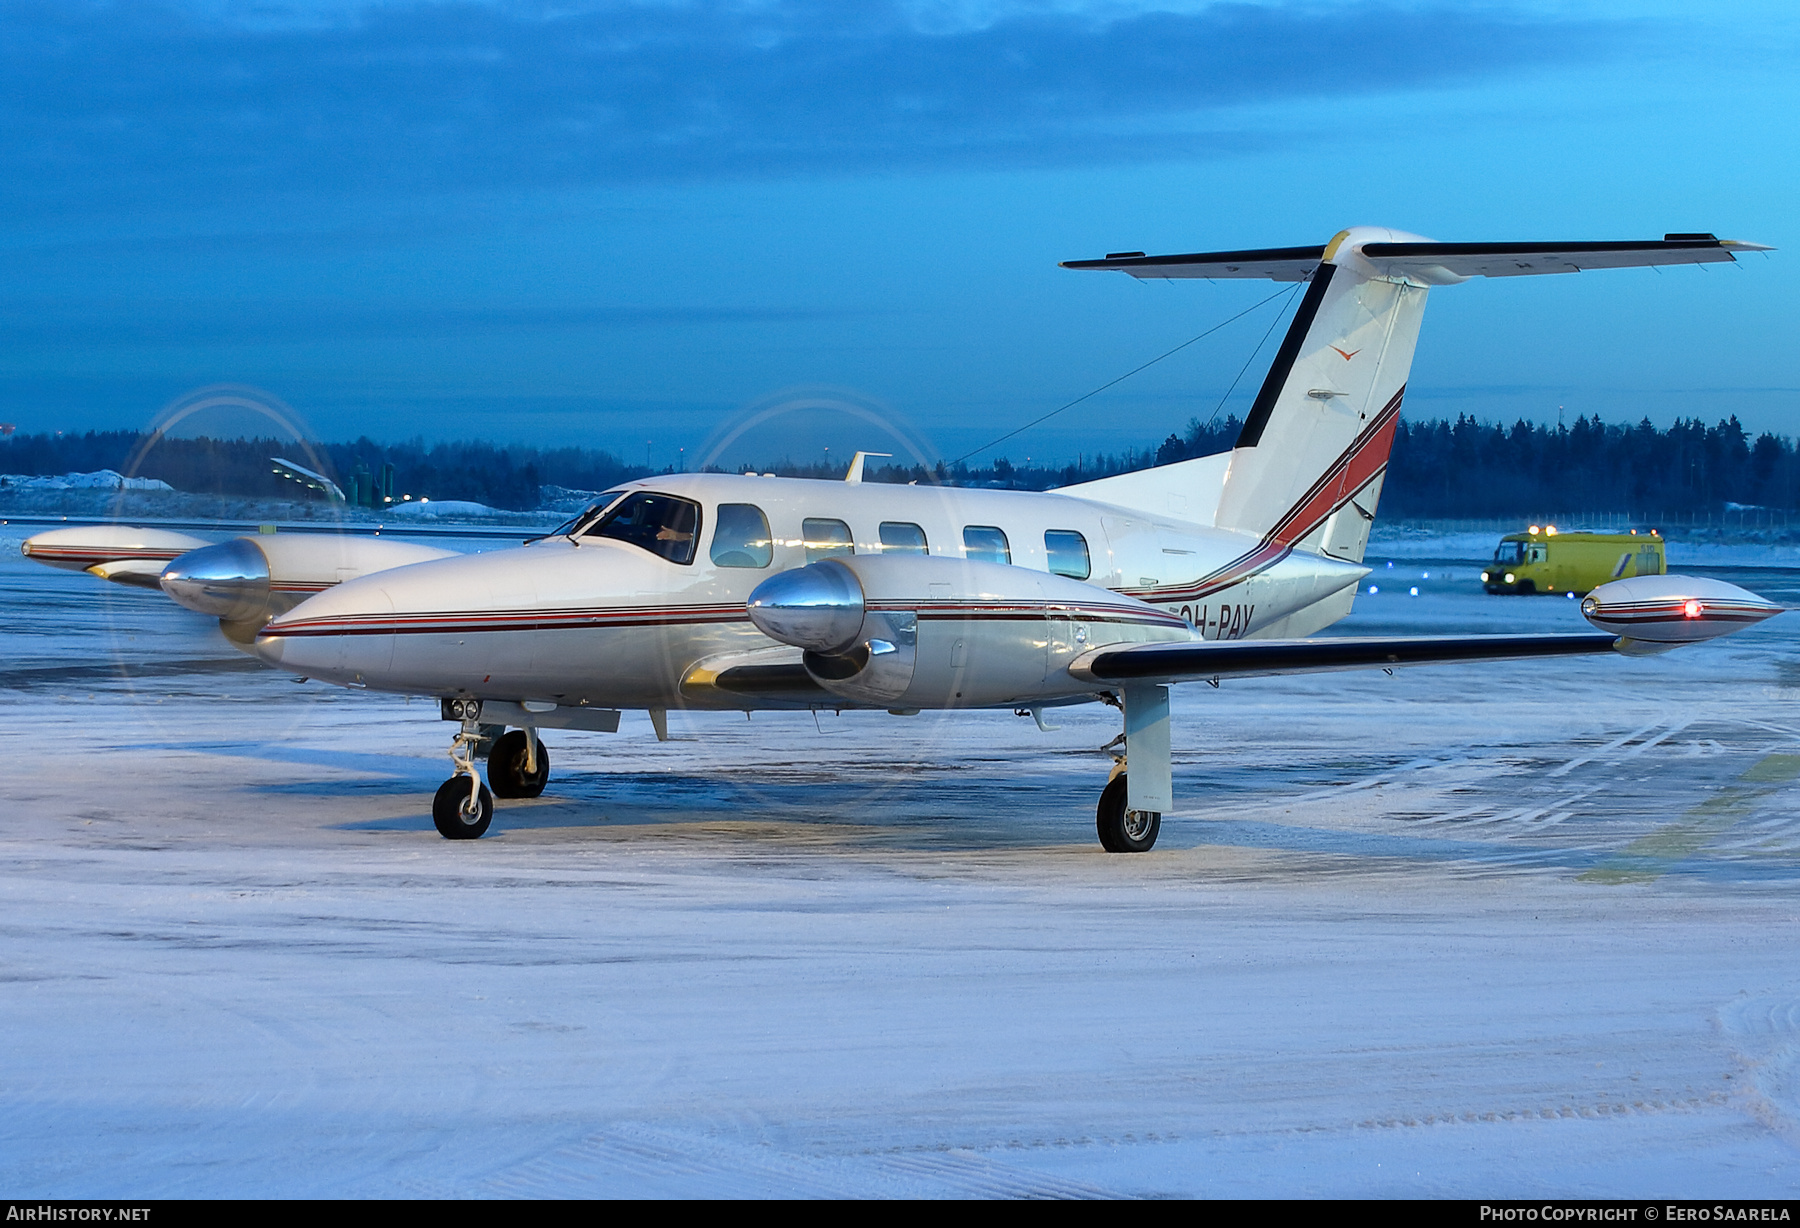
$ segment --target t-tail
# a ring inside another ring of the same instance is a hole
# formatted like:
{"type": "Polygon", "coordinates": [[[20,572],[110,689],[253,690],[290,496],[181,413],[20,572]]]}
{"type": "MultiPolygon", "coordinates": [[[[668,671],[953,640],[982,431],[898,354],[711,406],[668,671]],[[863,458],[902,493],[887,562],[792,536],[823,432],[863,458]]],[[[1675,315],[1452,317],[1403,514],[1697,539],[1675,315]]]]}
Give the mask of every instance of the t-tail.
{"type": "Polygon", "coordinates": [[[1324,246],[1153,256],[1131,253],[1063,264],[1068,268],[1120,270],[1142,279],[1255,278],[1305,283],[1300,302],[1232,451],[1064,489],[1070,493],[1160,514],[1187,508],[1186,519],[1246,533],[1259,541],[1248,566],[1266,566],[1296,549],[1360,563],[1378,503],[1429,290],[1480,276],[1513,276],[1627,267],[1732,262],[1737,251],[1770,249],[1704,234],[1669,234],[1659,241],[1512,243],[1441,243],[1383,228],[1357,227],[1342,231],[1324,246]]]}

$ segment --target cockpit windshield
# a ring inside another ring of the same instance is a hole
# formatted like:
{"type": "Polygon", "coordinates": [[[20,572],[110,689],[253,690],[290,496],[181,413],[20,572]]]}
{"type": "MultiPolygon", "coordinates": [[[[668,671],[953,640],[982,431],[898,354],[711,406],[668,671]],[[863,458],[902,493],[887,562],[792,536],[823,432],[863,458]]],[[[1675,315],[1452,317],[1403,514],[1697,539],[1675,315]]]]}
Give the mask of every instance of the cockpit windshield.
{"type": "Polygon", "coordinates": [[[1524,562],[1526,542],[1521,541],[1502,541],[1497,548],[1494,557],[1494,562],[1503,566],[1516,566],[1524,562]]]}
{"type": "Polygon", "coordinates": [[[638,546],[672,562],[685,565],[693,561],[700,524],[700,506],[688,500],[650,492],[633,492],[591,525],[580,530],[580,537],[619,540],[638,546]]]}
{"type": "Polygon", "coordinates": [[[572,536],[576,531],[596,518],[627,492],[621,490],[611,490],[601,494],[577,515],[566,521],[546,535],[547,537],[572,536]]]}

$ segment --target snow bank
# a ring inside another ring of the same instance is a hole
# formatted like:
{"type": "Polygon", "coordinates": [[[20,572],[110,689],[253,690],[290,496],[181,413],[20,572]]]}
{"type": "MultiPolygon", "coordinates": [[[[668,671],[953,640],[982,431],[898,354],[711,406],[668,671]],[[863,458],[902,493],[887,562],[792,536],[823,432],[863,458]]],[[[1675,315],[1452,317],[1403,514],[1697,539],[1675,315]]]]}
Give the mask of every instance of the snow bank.
{"type": "Polygon", "coordinates": [[[422,500],[395,504],[384,509],[382,514],[411,519],[433,519],[500,516],[512,514],[477,502],[460,500],[422,500]]]}
{"type": "Polygon", "coordinates": [[[47,492],[87,490],[150,492],[173,492],[173,487],[158,479],[125,476],[109,468],[98,471],[54,476],[30,475],[0,475],[0,490],[47,492]]]}

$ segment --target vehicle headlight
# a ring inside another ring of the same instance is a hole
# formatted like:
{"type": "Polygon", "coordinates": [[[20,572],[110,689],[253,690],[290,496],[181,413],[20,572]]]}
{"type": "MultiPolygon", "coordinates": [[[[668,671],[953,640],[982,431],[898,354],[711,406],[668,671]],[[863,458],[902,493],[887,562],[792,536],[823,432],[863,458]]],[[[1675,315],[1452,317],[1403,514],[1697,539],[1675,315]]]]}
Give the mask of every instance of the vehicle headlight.
{"type": "Polygon", "coordinates": [[[1504,583],[1511,584],[1516,582],[1516,576],[1512,573],[1506,573],[1504,577],[1504,583]]]}
{"type": "Polygon", "coordinates": [[[1486,571],[1481,572],[1481,579],[1484,583],[1489,581],[1491,579],[1490,574],[1486,571]]]}

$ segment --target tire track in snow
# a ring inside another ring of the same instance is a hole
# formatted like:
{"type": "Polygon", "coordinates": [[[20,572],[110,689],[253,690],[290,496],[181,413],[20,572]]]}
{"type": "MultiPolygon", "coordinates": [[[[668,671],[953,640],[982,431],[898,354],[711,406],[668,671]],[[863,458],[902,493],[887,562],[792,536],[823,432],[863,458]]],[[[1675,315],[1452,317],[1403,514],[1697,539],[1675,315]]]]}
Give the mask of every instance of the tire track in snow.
{"type": "Polygon", "coordinates": [[[652,1127],[620,1125],[482,1177],[471,1185],[435,1191],[437,1195],[545,1198],[671,1196],[697,1198],[787,1197],[810,1198],[922,1197],[1091,1199],[1122,1197],[1105,1189],[998,1162],[970,1150],[850,1156],[809,1156],[652,1127]]]}
{"type": "Polygon", "coordinates": [[[1736,1042],[1738,1056],[1751,1076],[1742,1093],[1751,1114],[1790,1144],[1800,1148],[1800,999],[1745,997],[1721,1007],[1716,1018],[1721,1029],[1736,1042]]]}

